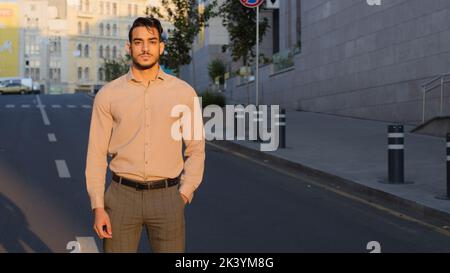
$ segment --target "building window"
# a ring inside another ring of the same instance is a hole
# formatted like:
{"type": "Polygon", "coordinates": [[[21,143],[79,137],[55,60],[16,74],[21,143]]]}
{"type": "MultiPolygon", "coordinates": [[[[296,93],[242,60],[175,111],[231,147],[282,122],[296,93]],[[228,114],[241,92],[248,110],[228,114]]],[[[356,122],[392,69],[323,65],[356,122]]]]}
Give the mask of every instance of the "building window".
{"type": "Polygon", "coordinates": [[[104,57],[103,47],[104,46],[100,45],[99,50],[99,57],[102,58],[104,57]]]}
{"type": "Polygon", "coordinates": [[[130,4],[128,4],[128,17],[131,17],[132,15],[132,5],[130,4]]]}
{"type": "Polygon", "coordinates": [[[78,67],[78,80],[81,80],[82,78],[82,68],[80,67],[78,67]]]}
{"type": "Polygon", "coordinates": [[[111,36],[111,29],[110,24],[107,24],[106,27],[106,34],[107,36],[111,36]]]}
{"type": "Polygon", "coordinates": [[[115,23],[113,26],[113,36],[117,36],[117,26],[115,23]]]}
{"type": "Polygon", "coordinates": [[[110,47],[108,46],[107,45],[105,50],[106,52],[105,51],[106,59],[110,59],[110,47]]]}
{"type": "Polygon", "coordinates": [[[80,22],[78,22],[78,34],[82,34],[82,23],[80,22]]]}
{"type": "Polygon", "coordinates": [[[138,5],[134,5],[134,16],[137,16],[138,14],[138,5]]]}
{"type": "Polygon", "coordinates": [[[89,69],[87,66],[84,70],[84,79],[85,81],[89,81],[90,77],[89,76],[89,69]]]}
{"type": "Polygon", "coordinates": [[[80,44],[78,44],[77,49],[78,53],[78,57],[82,57],[82,45],[80,44]]]}
{"type": "Polygon", "coordinates": [[[103,68],[99,68],[98,73],[98,80],[100,81],[104,81],[104,73],[103,68]]]}
{"type": "Polygon", "coordinates": [[[89,0],[86,0],[85,5],[85,11],[88,12],[90,11],[90,4],[89,0]]]}
{"type": "Polygon", "coordinates": [[[117,15],[117,3],[113,3],[113,15],[117,15]]]}
{"type": "Polygon", "coordinates": [[[104,14],[104,3],[102,0],[100,3],[100,14],[104,14]]]}
{"type": "Polygon", "coordinates": [[[104,36],[104,27],[103,23],[100,23],[100,27],[99,25],[100,31],[100,35],[103,36],[104,36]]]}
{"type": "Polygon", "coordinates": [[[106,14],[109,15],[110,15],[111,11],[110,7],[110,3],[108,1],[106,4],[106,14]]]}
{"type": "Polygon", "coordinates": [[[87,45],[85,45],[84,50],[84,57],[89,57],[89,46],[87,45]]]}
{"type": "Polygon", "coordinates": [[[117,58],[117,47],[115,46],[113,46],[112,53],[112,58],[115,59],[117,58]]]}
{"type": "Polygon", "coordinates": [[[89,35],[89,23],[87,22],[85,22],[85,27],[84,31],[85,35],[89,35]]]}

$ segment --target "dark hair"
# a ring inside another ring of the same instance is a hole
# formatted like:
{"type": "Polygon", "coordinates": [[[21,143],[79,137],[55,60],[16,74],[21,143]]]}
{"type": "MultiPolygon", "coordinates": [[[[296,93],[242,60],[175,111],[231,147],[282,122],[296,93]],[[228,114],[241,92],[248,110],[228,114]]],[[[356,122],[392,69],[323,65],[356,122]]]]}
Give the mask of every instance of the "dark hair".
{"type": "Polygon", "coordinates": [[[157,29],[158,30],[159,36],[160,41],[162,41],[162,37],[163,29],[159,20],[153,17],[138,17],[133,23],[132,27],[130,28],[128,38],[129,36],[129,42],[133,41],[132,40],[132,32],[134,28],[143,26],[149,28],[153,27],[157,29]]]}

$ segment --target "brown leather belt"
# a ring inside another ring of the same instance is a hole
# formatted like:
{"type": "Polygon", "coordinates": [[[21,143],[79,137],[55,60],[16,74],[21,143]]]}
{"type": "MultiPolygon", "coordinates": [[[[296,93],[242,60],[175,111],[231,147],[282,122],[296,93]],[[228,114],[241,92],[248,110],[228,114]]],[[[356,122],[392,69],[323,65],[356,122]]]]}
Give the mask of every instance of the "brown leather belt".
{"type": "Polygon", "coordinates": [[[112,175],[112,180],[117,183],[134,188],[137,190],[147,190],[165,188],[171,187],[176,185],[179,184],[179,180],[180,176],[179,176],[175,178],[171,178],[153,181],[145,182],[140,182],[132,180],[119,176],[113,172],[112,175]]]}

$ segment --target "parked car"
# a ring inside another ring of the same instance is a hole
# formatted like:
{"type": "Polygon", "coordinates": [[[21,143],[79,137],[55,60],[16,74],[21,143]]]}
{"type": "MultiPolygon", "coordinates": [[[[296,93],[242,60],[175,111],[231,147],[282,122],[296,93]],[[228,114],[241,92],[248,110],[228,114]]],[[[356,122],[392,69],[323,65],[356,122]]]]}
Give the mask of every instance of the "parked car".
{"type": "Polygon", "coordinates": [[[27,78],[11,78],[9,79],[4,79],[0,80],[0,94],[13,93],[17,93],[22,94],[31,93],[32,91],[32,80],[27,78]]]}
{"type": "Polygon", "coordinates": [[[16,93],[25,94],[30,92],[31,91],[29,87],[22,84],[23,83],[15,81],[8,83],[4,86],[0,86],[0,94],[11,93],[16,93]]]}

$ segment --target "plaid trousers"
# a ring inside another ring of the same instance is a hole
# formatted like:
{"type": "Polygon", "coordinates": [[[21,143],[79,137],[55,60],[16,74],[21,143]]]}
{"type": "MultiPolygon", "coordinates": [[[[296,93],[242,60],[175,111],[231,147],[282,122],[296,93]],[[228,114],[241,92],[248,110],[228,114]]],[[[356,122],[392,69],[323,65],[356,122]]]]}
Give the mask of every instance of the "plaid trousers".
{"type": "Polygon", "coordinates": [[[105,193],[105,210],[109,215],[112,227],[112,239],[103,239],[104,253],[110,253],[137,252],[138,246],[140,240],[142,228],[145,226],[151,248],[154,253],[183,253],[185,250],[185,223],[184,214],[185,206],[184,201],[178,190],[178,186],[174,186],[166,188],[146,190],[137,190],[128,186],[122,185],[112,181],[105,193]]]}

